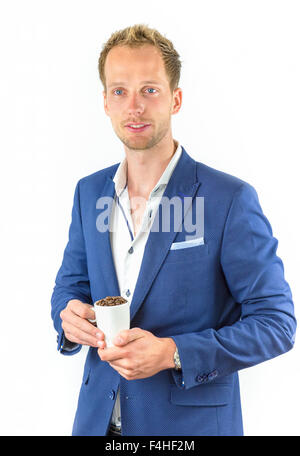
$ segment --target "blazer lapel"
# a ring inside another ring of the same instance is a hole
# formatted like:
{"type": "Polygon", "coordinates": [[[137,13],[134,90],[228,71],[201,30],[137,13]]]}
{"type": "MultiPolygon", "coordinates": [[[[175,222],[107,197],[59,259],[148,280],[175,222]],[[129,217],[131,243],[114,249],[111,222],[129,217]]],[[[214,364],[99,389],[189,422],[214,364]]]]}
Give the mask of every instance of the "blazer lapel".
{"type": "MultiPolygon", "coordinates": [[[[160,220],[158,231],[150,231],[148,239],[145,248],[142,263],[130,307],[130,316],[132,320],[140,307],[154,280],[168,252],[173,241],[183,222],[184,217],[190,206],[198,188],[201,183],[197,180],[196,163],[186,152],[182,146],[182,154],[173,172],[163,195],[171,200],[174,196],[182,198],[189,197],[188,204],[182,204],[183,210],[182,214],[179,219],[170,224],[170,230],[166,232],[162,229],[162,225],[160,220]]],[[[161,202],[156,215],[153,224],[157,222],[162,206],[161,202]]]]}
{"type": "MultiPolygon", "coordinates": [[[[103,259],[99,263],[105,281],[108,285],[108,289],[111,296],[119,296],[120,292],[115,268],[113,258],[110,239],[110,230],[106,229],[98,238],[99,254],[99,259],[103,259]]],[[[112,211],[113,204],[113,200],[115,193],[115,185],[112,179],[114,176],[108,176],[104,187],[102,193],[103,196],[108,197],[109,205],[107,209],[108,213],[108,226],[110,226],[111,215],[112,211]]]]}

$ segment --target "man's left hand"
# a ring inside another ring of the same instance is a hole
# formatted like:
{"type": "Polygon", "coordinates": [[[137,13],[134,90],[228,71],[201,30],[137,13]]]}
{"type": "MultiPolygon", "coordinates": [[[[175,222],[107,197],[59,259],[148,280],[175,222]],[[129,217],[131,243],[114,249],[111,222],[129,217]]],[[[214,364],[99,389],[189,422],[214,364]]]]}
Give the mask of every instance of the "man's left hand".
{"type": "Polygon", "coordinates": [[[155,336],[150,332],[136,327],[131,329],[122,331],[114,338],[114,347],[106,348],[105,342],[99,343],[98,355],[102,361],[106,361],[126,379],[131,380],[140,379],[150,377],[164,369],[171,368],[175,366],[173,359],[173,355],[176,348],[176,344],[172,338],[160,338],[155,336]]]}

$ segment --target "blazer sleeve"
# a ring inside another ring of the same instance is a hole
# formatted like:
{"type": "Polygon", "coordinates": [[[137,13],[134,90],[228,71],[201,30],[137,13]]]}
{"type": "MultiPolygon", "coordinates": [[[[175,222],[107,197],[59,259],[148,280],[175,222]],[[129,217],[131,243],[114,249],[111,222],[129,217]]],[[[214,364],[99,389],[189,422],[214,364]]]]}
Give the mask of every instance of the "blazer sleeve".
{"type": "Polygon", "coordinates": [[[261,209],[256,191],[249,183],[243,183],[235,193],[228,213],[223,233],[220,257],[220,261],[227,285],[234,299],[241,307],[240,319],[233,324],[216,330],[212,328],[195,333],[172,336],[178,348],[182,369],[181,373],[172,369],[172,375],[178,387],[188,389],[197,385],[211,381],[217,377],[227,375],[239,370],[255,365],[284,353],[292,348],[295,340],[296,322],[291,291],[284,277],[284,268],[281,260],[276,254],[278,242],[273,236],[271,226],[261,209]]]}
{"type": "Polygon", "coordinates": [[[60,313],[66,306],[69,300],[74,299],[78,299],[87,304],[92,304],[92,300],[90,290],[84,237],[83,233],[80,206],[80,181],[78,181],[75,190],[72,212],[71,223],[69,230],[69,237],[68,242],[64,251],[62,263],[55,280],[55,284],[51,299],[51,315],[54,326],[57,332],[57,348],[63,354],[68,355],[77,353],[82,346],[69,341],[65,338],[61,323],[60,313]]]}

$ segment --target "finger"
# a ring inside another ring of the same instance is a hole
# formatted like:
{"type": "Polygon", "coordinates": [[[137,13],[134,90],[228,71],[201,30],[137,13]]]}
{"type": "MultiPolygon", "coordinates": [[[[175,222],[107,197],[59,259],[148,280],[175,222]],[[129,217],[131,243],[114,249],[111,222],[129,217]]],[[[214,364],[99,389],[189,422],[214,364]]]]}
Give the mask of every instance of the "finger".
{"type": "Polygon", "coordinates": [[[80,307],[77,311],[77,308],[76,311],[80,312],[76,315],[79,315],[80,317],[85,319],[89,321],[93,326],[97,327],[97,322],[95,312],[93,306],[87,304],[86,303],[85,308],[80,307]]]}
{"type": "Polygon", "coordinates": [[[132,366],[131,368],[128,362],[128,359],[121,358],[110,362],[108,363],[114,368],[126,370],[129,372],[132,372],[132,366]]]}
{"type": "Polygon", "coordinates": [[[88,306],[87,313],[88,317],[86,318],[89,322],[95,326],[97,325],[96,322],[96,316],[95,311],[93,306],[89,305],[88,306]]]}
{"type": "Polygon", "coordinates": [[[83,331],[78,328],[67,322],[63,322],[62,327],[64,331],[66,336],[70,341],[79,343],[85,345],[93,346],[94,347],[98,347],[98,343],[99,339],[95,336],[93,336],[83,331]]]}
{"type": "Polygon", "coordinates": [[[127,356],[127,353],[120,351],[120,349],[115,347],[110,347],[105,349],[101,348],[98,349],[98,354],[101,360],[105,361],[110,362],[122,359],[126,356],[127,356]]]}
{"type": "Polygon", "coordinates": [[[95,320],[95,313],[92,305],[83,303],[79,301],[77,301],[73,303],[72,310],[74,313],[84,319],[88,319],[95,320]]]}
{"type": "Polygon", "coordinates": [[[104,349],[107,348],[105,340],[98,340],[98,346],[100,349],[104,349]]]}
{"type": "Polygon", "coordinates": [[[67,332],[64,332],[65,336],[65,338],[71,342],[78,343],[76,344],[81,344],[81,345],[83,344],[81,340],[75,337],[71,334],[67,332]]]}
{"type": "Polygon", "coordinates": [[[132,371],[117,367],[116,368],[111,364],[110,364],[116,371],[126,379],[128,380],[135,379],[137,378],[136,373],[135,375],[132,371]]]}
{"type": "Polygon", "coordinates": [[[89,346],[97,348],[98,346],[97,344],[93,344],[86,340],[78,338],[69,333],[65,333],[65,336],[69,341],[77,343],[81,345],[89,346]]]}
{"type": "Polygon", "coordinates": [[[140,328],[132,328],[132,329],[120,331],[116,336],[113,341],[114,345],[125,345],[135,340],[146,336],[146,331],[145,331],[140,328]]]}
{"type": "Polygon", "coordinates": [[[79,329],[84,332],[91,336],[96,337],[98,333],[99,335],[99,339],[104,339],[104,333],[98,328],[94,326],[94,325],[83,318],[77,315],[71,311],[71,312],[66,313],[64,316],[64,320],[68,323],[79,329]]]}

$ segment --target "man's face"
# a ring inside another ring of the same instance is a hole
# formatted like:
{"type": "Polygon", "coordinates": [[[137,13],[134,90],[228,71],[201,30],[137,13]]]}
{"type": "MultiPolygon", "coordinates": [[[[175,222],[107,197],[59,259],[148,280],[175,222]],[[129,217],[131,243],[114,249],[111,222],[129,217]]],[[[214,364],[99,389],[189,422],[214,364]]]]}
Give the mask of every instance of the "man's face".
{"type": "Polygon", "coordinates": [[[169,83],[162,58],[158,50],[153,46],[148,44],[138,48],[131,48],[127,46],[116,46],[108,53],[105,64],[105,70],[107,94],[103,91],[105,112],[110,118],[115,132],[124,145],[133,150],[142,150],[152,148],[169,134],[171,138],[171,115],[178,112],[181,106],[182,94],[181,89],[177,89],[171,94],[169,83]],[[131,123],[148,125],[141,130],[128,127],[131,123]]]}

